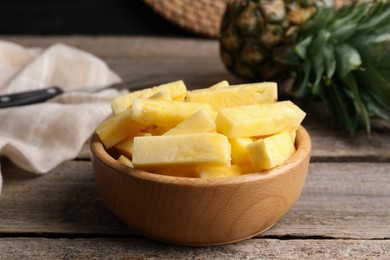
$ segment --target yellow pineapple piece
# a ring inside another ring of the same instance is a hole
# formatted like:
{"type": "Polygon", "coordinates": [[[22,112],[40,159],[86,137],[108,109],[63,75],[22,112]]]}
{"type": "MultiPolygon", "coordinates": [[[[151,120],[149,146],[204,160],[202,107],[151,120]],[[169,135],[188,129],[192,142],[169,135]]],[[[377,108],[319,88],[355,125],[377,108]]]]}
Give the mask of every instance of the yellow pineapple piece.
{"type": "Polygon", "coordinates": [[[296,130],[288,132],[290,133],[290,137],[291,137],[293,143],[295,144],[296,134],[296,130]]]}
{"type": "Polygon", "coordinates": [[[224,108],[219,111],[215,121],[217,126],[217,131],[231,138],[242,137],[263,136],[272,135],[287,130],[291,131],[297,129],[303,120],[306,114],[300,108],[290,101],[284,101],[280,102],[236,107],[224,108]]]}
{"type": "Polygon", "coordinates": [[[164,134],[172,128],[169,126],[156,126],[154,130],[153,135],[162,135],[164,134]]]}
{"type": "Polygon", "coordinates": [[[205,133],[214,132],[216,131],[216,127],[215,123],[213,119],[210,115],[205,109],[201,109],[180,123],[163,134],[164,135],[173,135],[184,134],[205,133]]]}
{"type": "Polygon", "coordinates": [[[120,154],[125,156],[129,158],[132,158],[133,143],[134,137],[132,136],[128,138],[127,138],[114,146],[115,150],[117,150],[120,154]]]}
{"type": "Polygon", "coordinates": [[[222,108],[239,106],[255,104],[262,103],[272,103],[277,101],[277,84],[273,82],[265,82],[261,83],[257,83],[237,85],[222,88],[193,90],[193,91],[187,93],[186,100],[190,102],[203,103],[207,103],[216,111],[222,108]]]}
{"type": "Polygon", "coordinates": [[[120,114],[121,113],[130,107],[131,107],[132,103],[135,98],[139,98],[143,96],[148,96],[152,95],[151,92],[152,92],[150,88],[145,89],[131,92],[121,95],[114,97],[111,101],[111,107],[114,115],[120,114]]]}
{"type": "Polygon", "coordinates": [[[172,101],[172,98],[170,94],[167,90],[162,90],[158,92],[157,92],[149,97],[147,98],[154,99],[158,99],[168,101],[172,101]]]}
{"type": "Polygon", "coordinates": [[[139,124],[173,127],[200,110],[205,109],[210,115],[214,116],[214,112],[208,104],[202,104],[198,103],[169,101],[150,99],[138,99],[138,98],[133,101],[131,117],[134,121],[141,123],[139,124]]]}
{"type": "Polygon", "coordinates": [[[250,164],[240,165],[233,164],[229,166],[213,167],[201,167],[199,170],[199,174],[201,178],[216,178],[231,177],[238,176],[254,172],[250,164]]]}
{"type": "Polygon", "coordinates": [[[208,89],[217,89],[227,87],[229,86],[229,82],[225,80],[224,80],[222,81],[221,81],[209,87],[208,89]]]}
{"type": "Polygon", "coordinates": [[[151,136],[151,133],[145,132],[140,132],[138,133],[137,133],[133,136],[131,136],[122,141],[114,146],[115,150],[119,152],[121,154],[129,158],[132,158],[133,145],[133,141],[135,136],[151,136]]]}
{"type": "Polygon", "coordinates": [[[153,168],[182,167],[213,166],[226,166],[230,165],[230,144],[226,136],[215,133],[208,133],[204,134],[173,135],[167,136],[151,136],[135,137],[133,147],[133,163],[135,168],[144,168],[148,169],[153,168]]]}
{"type": "Polygon", "coordinates": [[[158,92],[163,91],[167,91],[171,97],[172,100],[179,101],[183,101],[187,93],[187,89],[183,81],[179,80],[180,81],[176,81],[149,88],[132,92],[122,95],[116,97],[112,99],[111,104],[113,112],[115,115],[122,112],[131,106],[135,98],[148,98],[158,92]]]}
{"type": "Polygon", "coordinates": [[[237,164],[249,164],[250,162],[248,152],[246,148],[249,144],[253,143],[253,139],[246,137],[248,138],[233,138],[229,139],[231,146],[231,153],[232,163],[237,164]]]}
{"type": "Polygon", "coordinates": [[[281,164],[295,153],[295,147],[293,142],[291,136],[290,132],[284,131],[280,133],[263,139],[260,139],[251,144],[248,145],[247,148],[249,156],[252,166],[255,171],[260,171],[270,169],[275,167],[281,164]]]}
{"type": "Polygon", "coordinates": [[[134,135],[142,130],[147,127],[147,126],[135,121],[131,119],[131,110],[126,110],[124,112],[109,118],[101,123],[97,128],[96,132],[104,145],[106,149],[107,149],[117,144],[127,138],[134,135]]]}
{"type": "Polygon", "coordinates": [[[134,167],[130,159],[123,155],[119,155],[121,156],[116,160],[127,166],[131,168],[135,168],[134,167]]]}

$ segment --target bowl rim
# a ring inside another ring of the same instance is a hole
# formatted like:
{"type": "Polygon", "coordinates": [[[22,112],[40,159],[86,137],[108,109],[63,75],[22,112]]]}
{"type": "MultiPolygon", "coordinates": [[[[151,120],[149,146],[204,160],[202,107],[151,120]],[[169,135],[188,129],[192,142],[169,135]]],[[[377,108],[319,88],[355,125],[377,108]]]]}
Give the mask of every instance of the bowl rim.
{"type": "Polygon", "coordinates": [[[112,157],[106,150],[103,144],[96,133],[93,134],[90,144],[90,149],[94,158],[98,160],[107,167],[113,169],[117,174],[121,174],[151,182],[163,183],[171,185],[190,186],[209,186],[232,185],[240,183],[246,183],[256,181],[267,181],[277,176],[289,173],[289,169],[291,169],[302,163],[311,153],[311,141],[310,136],[305,128],[301,125],[297,130],[295,146],[296,146],[296,151],[290,158],[280,165],[271,169],[260,172],[256,172],[245,174],[240,176],[216,178],[204,178],[184,177],[170,176],[153,173],[138,169],[134,169],[124,165],[112,157]]]}

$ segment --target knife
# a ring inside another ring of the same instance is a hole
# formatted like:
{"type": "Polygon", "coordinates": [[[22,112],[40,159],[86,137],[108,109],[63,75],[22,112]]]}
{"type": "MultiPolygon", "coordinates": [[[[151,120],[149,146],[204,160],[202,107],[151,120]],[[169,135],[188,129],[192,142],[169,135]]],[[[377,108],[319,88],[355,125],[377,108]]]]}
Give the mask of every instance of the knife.
{"type": "Polygon", "coordinates": [[[77,92],[93,93],[98,92],[105,89],[115,89],[120,90],[127,89],[131,91],[139,90],[169,82],[174,80],[172,76],[166,75],[158,75],[158,77],[152,75],[139,78],[133,79],[123,82],[105,86],[95,87],[90,87],[74,89],[66,91],[60,87],[54,86],[36,90],[20,92],[4,95],[0,95],[0,108],[4,108],[18,106],[28,105],[37,103],[41,103],[53,98],[64,93],[77,92]]]}

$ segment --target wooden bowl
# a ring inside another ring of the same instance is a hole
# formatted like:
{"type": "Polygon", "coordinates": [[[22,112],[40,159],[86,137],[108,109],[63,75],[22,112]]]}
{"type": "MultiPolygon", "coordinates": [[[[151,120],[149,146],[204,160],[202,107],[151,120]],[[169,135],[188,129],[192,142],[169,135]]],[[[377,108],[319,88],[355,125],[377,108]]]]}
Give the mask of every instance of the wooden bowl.
{"type": "Polygon", "coordinates": [[[129,168],[118,162],[109,155],[96,135],[92,139],[91,144],[93,168],[99,193],[109,208],[132,230],[147,237],[172,244],[198,246],[225,244],[247,239],[265,231],[274,225],[281,217],[287,213],[299,197],[304,185],[310,160],[311,140],[306,130],[301,126],[297,131],[296,142],[297,152],[283,164],[269,171],[228,178],[210,179],[175,177],[160,175],[129,168]]]}

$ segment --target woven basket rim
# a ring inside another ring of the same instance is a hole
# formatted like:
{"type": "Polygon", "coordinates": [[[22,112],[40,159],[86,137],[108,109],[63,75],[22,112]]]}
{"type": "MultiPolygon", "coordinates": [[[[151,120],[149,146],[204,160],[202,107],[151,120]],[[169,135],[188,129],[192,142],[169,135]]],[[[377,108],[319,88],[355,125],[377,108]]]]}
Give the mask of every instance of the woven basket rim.
{"type": "Polygon", "coordinates": [[[194,33],[200,35],[212,38],[216,38],[219,36],[219,32],[221,20],[226,7],[226,5],[229,0],[143,0],[149,6],[157,13],[172,23],[184,29],[194,33]]]}

